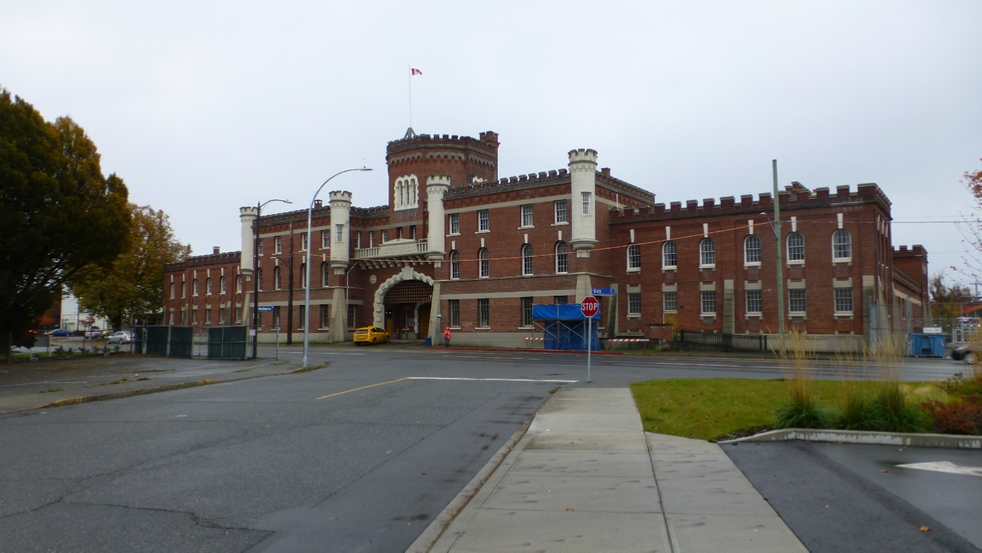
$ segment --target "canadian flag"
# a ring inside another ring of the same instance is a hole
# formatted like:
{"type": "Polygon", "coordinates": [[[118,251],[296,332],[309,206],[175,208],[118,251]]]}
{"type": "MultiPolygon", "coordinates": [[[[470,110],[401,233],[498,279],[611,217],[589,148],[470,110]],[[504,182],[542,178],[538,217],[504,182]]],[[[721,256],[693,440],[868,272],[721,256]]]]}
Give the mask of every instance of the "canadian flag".
{"type": "Polygon", "coordinates": [[[418,69],[415,68],[411,68],[411,76],[420,75],[422,75],[422,71],[418,69]]]}

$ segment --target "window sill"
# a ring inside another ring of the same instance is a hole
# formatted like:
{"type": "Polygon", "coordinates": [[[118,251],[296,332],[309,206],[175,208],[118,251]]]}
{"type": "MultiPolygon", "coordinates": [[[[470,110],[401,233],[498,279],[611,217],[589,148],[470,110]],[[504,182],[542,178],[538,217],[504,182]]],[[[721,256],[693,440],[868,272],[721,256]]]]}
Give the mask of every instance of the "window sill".
{"type": "Polygon", "coordinates": [[[554,222],[554,223],[550,225],[554,227],[557,226],[567,226],[570,224],[567,220],[566,222],[554,222]]]}
{"type": "Polygon", "coordinates": [[[851,258],[847,258],[833,259],[832,262],[834,264],[851,264],[852,262],[852,258],[850,257],[851,258]]]}
{"type": "Polygon", "coordinates": [[[678,311],[676,310],[666,310],[668,309],[664,310],[664,314],[669,315],[674,315],[678,313],[678,311]]]}
{"type": "Polygon", "coordinates": [[[627,317],[628,320],[634,320],[642,318],[640,313],[638,314],[628,314],[627,317]]]}
{"type": "Polygon", "coordinates": [[[804,266],[805,262],[804,260],[788,260],[787,263],[788,266],[804,266]]]}
{"type": "Polygon", "coordinates": [[[489,229],[487,230],[479,230],[474,233],[476,234],[486,234],[491,232],[489,229]]]}
{"type": "Polygon", "coordinates": [[[488,279],[491,277],[489,276],[480,276],[477,278],[482,279],[488,279]]]}
{"type": "Polygon", "coordinates": [[[714,313],[700,313],[700,318],[710,318],[714,319],[716,318],[716,314],[714,313]]]}
{"type": "Polygon", "coordinates": [[[518,330],[534,330],[534,325],[529,325],[525,326],[520,326],[519,325],[518,330]]]}
{"type": "Polygon", "coordinates": [[[702,265],[702,263],[699,267],[700,270],[715,270],[716,266],[717,265],[713,264],[702,265]]]}
{"type": "Polygon", "coordinates": [[[833,317],[836,318],[847,318],[851,319],[855,316],[853,312],[834,312],[833,317]]]}
{"type": "Polygon", "coordinates": [[[762,318],[762,312],[748,312],[746,313],[745,314],[745,318],[762,318]]]}
{"type": "Polygon", "coordinates": [[[757,267],[757,268],[761,267],[761,262],[745,262],[744,265],[745,268],[753,267],[757,267]]]}
{"type": "Polygon", "coordinates": [[[640,273],[641,269],[639,268],[627,268],[626,271],[628,273],[640,273]]]}
{"type": "Polygon", "coordinates": [[[445,236],[447,237],[451,237],[460,236],[460,233],[458,232],[454,233],[450,233],[445,236]]]}
{"type": "Polygon", "coordinates": [[[662,269],[663,272],[667,272],[671,271],[672,272],[677,271],[677,266],[663,266],[662,269]]]}
{"type": "Polygon", "coordinates": [[[474,330],[486,330],[490,331],[492,327],[488,326],[481,326],[479,327],[475,327],[474,330]]]}
{"type": "Polygon", "coordinates": [[[527,273],[529,274],[524,274],[521,276],[526,277],[530,277],[535,275],[531,273],[527,273]]]}
{"type": "Polygon", "coordinates": [[[531,225],[527,226],[521,226],[516,229],[520,230],[534,229],[535,227],[534,225],[531,225]]]}

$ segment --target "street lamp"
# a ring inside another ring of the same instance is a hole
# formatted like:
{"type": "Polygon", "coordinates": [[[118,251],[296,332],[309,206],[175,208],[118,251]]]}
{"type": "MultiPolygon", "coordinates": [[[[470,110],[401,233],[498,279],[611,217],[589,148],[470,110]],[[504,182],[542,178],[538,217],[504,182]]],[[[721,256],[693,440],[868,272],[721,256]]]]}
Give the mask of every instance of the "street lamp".
{"type": "Polygon", "coordinates": [[[303,361],[302,366],[309,367],[309,330],[310,308],[310,289],[311,281],[310,276],[311,268],[312,234],[312,212],[317,196],[327,183],[341,174],[353,171],[371,171],[371,168],[363,167],[346,169],[334,174],[321,184],[315,193],[310,203],[308,211],[307,230],[307,247],[305,277],[306,278],[305,295],[303,361]]]}
{"type": "Polygon", "coordinates": [[[257,202],[257,210],[254,229],[254,253],[253,276],[254,287],[253,310],[253,328],[255,333],[253,343],[253,348],[252,355],[253,359],[257,359],[257,348],[259,323],[258,300],[259,287],[258,278],[260,270],[258,263],[258,251],[261,209],[266,205],[273,202],[280,202],[288,204],[292,204],[290,200],[276,199],[272,199],[262,203],[257,202]]]}

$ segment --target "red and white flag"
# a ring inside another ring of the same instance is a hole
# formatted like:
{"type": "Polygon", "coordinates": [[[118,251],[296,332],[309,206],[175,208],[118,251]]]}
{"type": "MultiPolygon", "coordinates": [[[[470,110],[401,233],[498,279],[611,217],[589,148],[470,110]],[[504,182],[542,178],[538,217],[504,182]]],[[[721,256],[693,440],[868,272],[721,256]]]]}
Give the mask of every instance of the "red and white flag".
{"type": "Polygon", "coordinates": [[[414,68],[411,68],[411,76],[422,75],[422,71],[418,69],[414,68]]]}

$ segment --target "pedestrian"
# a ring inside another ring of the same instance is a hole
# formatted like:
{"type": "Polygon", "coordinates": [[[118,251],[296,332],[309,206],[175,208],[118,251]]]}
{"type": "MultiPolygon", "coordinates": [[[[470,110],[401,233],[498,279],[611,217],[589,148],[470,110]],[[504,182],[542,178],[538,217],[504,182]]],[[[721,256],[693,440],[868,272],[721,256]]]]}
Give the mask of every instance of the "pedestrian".
{"type": "Polygon", "coordinates": [[[446,327],[444,332],[445,346],[447,348],[449,348],[449,346],[451,338],[451,331],[450,326],[446,327]]]}

